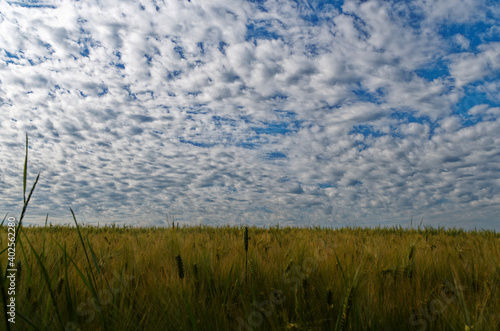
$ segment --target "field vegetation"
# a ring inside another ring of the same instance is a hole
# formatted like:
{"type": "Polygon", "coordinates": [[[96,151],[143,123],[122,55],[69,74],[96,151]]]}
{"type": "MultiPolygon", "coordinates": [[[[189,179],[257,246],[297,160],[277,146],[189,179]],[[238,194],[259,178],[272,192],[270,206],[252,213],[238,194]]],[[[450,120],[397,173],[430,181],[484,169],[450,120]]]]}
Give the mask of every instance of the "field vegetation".
{"type": "MultiPolygon", "coordinates": [[[[343,228],[335,230],[323,228],[248,228],[248,251],[245,250],[245,227],[181,227],[155,228],[46,226],[23,228],[18,242],[17,319],[14,330],[272,330],[500,330],[500,266],[499,235],[492,231],[470,231],[435,229],[414,230],[398,228],[384,229],[343,228]]],[[[3,248],[6,242],[6,231],[4,226],[0,235],[3,248]]],[[[1,266],[6,266],[6,257],[3,253],[1,266]]]]}

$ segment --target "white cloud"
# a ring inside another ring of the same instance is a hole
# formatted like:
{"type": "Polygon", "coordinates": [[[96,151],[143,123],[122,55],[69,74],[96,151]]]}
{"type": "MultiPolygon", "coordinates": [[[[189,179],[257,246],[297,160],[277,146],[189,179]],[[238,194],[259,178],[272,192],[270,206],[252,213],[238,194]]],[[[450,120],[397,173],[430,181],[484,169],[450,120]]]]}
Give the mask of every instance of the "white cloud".
{"type": "Polygon", "coordinates": [[[454,54],[448,57],[451,61],[450,66],[450,72],[456,82],[457,86],[461,87],[469,83],[477,81],[484,78],[493,77],[497,74],[500,69],[500,43],[491,43],[478,46],[480,52],[477,54],[469,52],[454,54]]]}
{"type": "Polygon", "coordinates": [[[472,21],[480,21],[484,20],[486,15],[487,1],[481,0],[442,0],[438,1],[432,0],[418,0],[413,3],[414,8],[422,11],[428,21],[450,21],[456,23],[466,23],[472,21]]]}
{"type": "Polygon", "coordinates": [[[459,45],[462,49],[466,50],[468,49],[470,45],[470,41],[465,37],[461,34],[455,34],[453,38],[454,42],[459,45]]]}
{"type": "Polygon", "coordinates": [[[308,5],[279,1],[266,1],[262,12],[255,3],[240,1],[193,2],[79,1],[54,2],[55,8],[31,8],[0,2],[0,41],[0,103],[5,110],[0,114],[0,151],[6,160],[0,165],[1,187],[9,199],[1,206],[13,212],[19,189],[25,131],[30,135],[30,171],[42,170],[42,178],[33,202],[34,223],[48,211],[56,218],[67,220],[67,206],[72,206],[80,218],[89,221],[123,221],[142,224],[162,222],[165,213],[178,215],[184,222],[273,224],[277,222],[335,224],[400,222],[415,214],[431,215],[435,221],[445,223],[447,212],[475,216],[478,206],[484,207],[481,220],[494,219],[500,191],[496,177],[499,151],[498,92],[498,43],[479,44],[476,52],[448,53],[455,42],[468,51],[469,43],[462,34],[448,40],[434,28],[443,22],[475,22],[479,6],[465,0],[460,7],[449,1],[429,2],[346,1],[340,9],[327,6],[318,11],[308,5]],[[452,113],[470,84],[486,79],[474,89],[481,96],[461,115],[452,113]],[[418,71],[444,59],[450,70],[430,80],[418,71]],[[466,115],[478,122],[466,128],[463,121],[466,115]],[[422,19],[415,24],[413,14],[422,19]]]}

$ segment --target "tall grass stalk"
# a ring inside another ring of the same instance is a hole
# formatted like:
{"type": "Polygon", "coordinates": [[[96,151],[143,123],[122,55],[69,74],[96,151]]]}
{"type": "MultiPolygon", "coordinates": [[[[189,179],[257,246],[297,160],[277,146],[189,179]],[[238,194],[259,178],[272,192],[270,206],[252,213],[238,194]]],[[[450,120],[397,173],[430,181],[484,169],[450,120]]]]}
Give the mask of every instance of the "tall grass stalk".
{"type": "MultiPolygon", "coordinates": [[[[32,186],[27,199],[26,196],[27,178],[28,156],[28,136],[26,132],[25,149],[25,157],[23,175],[23,207],[19,218],[18,223],[15,229],[15,235],[14,248],[17,248],[18,239],[20,236],[20,232],[22,228],[22,222],[30,200],[40,176],[39,172],[32,186]]],[[[0,272],[1,276],[0,283],[0,291],[2,296],[2,300],[4,308],[5,321],[7,330],[10,330],[10,325],[8,321],[8,317],[7,313],[8,309],[7,304],[7,295],[5,285],[7,281],[7,271],[8,267],[5,268],[5,273],[2,273],[2,265],[0,259],[0,272]]],[[[6,214],[2,222],[2,227],[7,216],[6,214]]],[[[1,251],[0,255],[6,251],[7,251],[7,247],[6,249],[1,251]]]]}
{"type": "Polygon", "coordinates": [[[248,256],[248,245],[249,235],[248,226],[245,226],[244,233],[244,238],[243,238],[244,243],[245,255],[245,278],[247,274],[248,256]]]}

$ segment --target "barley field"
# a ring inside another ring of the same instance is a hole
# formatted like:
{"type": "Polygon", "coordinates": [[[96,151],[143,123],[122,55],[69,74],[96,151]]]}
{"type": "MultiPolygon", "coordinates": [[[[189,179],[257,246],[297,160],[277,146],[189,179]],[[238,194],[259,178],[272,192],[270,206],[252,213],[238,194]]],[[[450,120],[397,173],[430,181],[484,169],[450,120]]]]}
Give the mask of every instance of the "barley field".
{"type": "MultiPolygon", "coordinates": [[[[17,244],[17,315],[15,324],[9,324],[12,330],[381,330],[500,330],[500,235],[493,231],[464,231],[459,229],[347,228],[338,229],[316,228],[302,228],[210,227],[206,226],[157,228],[105,227],[86,226],[75,223],[79,226],[22,227],[17,244]]],[[[7,245],[7,230],[3,225],[0,236],[2,249],[7,245]]],[[[6,268],[6,253],[2,251],[1,267],[6,268]]]]}

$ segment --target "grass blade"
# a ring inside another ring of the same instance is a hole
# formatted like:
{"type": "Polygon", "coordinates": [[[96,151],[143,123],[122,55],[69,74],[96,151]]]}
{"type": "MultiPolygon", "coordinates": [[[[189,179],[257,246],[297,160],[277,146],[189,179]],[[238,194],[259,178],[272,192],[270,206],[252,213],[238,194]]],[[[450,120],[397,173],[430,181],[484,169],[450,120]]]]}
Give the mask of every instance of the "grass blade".
{"type": "Polygon", "coordinates": [[[28,156],[28,135],[26,132],[25,154],[25,158],[23,176],[23,201],[26,206],[26,190],[27,174],[28,156]]]}
{"type": "Polygon", "coordinates": [[[77,222],[76,217],[72,209],[70,208],[71,213],[76,226],[77,231],[79,236],[80,241],[83,247],[84,251],[90,271],[92,275],[92,279],[94,284],[95,287],[97,285],[96,280],[94,274],[93,275],[92,265],[90,261],[84,241],[80,231],[79,226],[77,222]]]}
{"type": "Polygon", "coordinates": [[[36,251],[28,237],[25,234],[25,238],[29,245],[42,271],[43,278],[45,282],[48,287],[50,293],[50,297],[55,308],[58,321],[62,329],[64,329],[64,325],[62,321],[62,318],[59,311],[55,297],[54,292],[52,289],[49,273],[44,265],[42,260],[39,255],[36,251]]]}
{"type": "Polygon", "coordinates": [[[17,311],[16,314],[17,315],[26,322],[33,328],[36,330],[43,330],[39,327],[32,321],[28,318],[22,313],[19,311],[17,311]]]}

